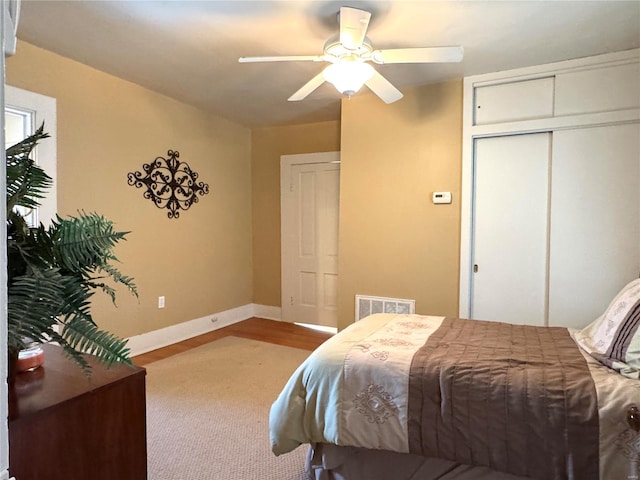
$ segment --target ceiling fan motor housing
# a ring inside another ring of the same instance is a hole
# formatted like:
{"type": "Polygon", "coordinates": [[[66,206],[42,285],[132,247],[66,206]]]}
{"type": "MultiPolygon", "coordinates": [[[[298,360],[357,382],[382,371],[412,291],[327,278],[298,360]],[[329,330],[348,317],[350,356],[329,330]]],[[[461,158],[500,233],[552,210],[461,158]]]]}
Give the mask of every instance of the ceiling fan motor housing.
{"type": "Polygon", "coordinates": [[[373,51],[373,48],[369,39],[365,38],[362,44],[358,47],[354,49],[350,49],[340,42],[339,37],[335,36],[325,42],[323,50],[325,55],[335,57],[337,61],[347,58],[357,58],[361,61],[366,61],[370,59],[373,51]]]}

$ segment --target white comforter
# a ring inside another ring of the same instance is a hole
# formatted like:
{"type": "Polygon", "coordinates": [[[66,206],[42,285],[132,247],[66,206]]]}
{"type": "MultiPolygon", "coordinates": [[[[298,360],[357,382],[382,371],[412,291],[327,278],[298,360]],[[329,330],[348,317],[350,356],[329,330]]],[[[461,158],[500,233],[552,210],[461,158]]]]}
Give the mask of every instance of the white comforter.
{"type": "MultiPolygon", "coordinates": [[[[320,346],[294,373],[270,409],[270,434],[272,450],[277,455],[288,452],[303,444],[327,443],[403,452],[408,452],[407,425],[407,386],[412,355],[442,323],[444,317],[435,317],[377,314],[350,326],[320,346]],[[380,361],[380,355],[389,355],[394,361],[380,361]]],[[[632,402],[640,405],[640,381],[626,378],[603,366],[585,353],[589,369],[595,382],[600,423],[600,476],[601,480],[634,479],[633,468],[637,472],[640,456],[640,435],[629,429],[625,422],[625,411],[632,402]]]]}

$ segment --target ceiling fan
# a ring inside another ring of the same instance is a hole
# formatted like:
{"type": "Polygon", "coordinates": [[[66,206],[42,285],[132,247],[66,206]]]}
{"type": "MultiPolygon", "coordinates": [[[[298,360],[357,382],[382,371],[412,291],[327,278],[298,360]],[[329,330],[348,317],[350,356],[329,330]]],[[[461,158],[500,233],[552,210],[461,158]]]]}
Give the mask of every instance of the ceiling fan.
{"type": "Polygon", "coordinates": [[[300,102],[326,81],[332,83],[341,94],[351,98],[364,84],[386,103],[392,103],[402,98],[403,94],[384,77],[374,69],[370,62],[377,64],[410,63],[428,63],[461,62],[463,55],[463,46],[439,47],[407,48],[380,50],[374,50],[366,34],[371,16],[370,12],[348,7],[341,7],[338,15],[339,35],[333,36],[325,43],[322,55],[243,57],[239,58],[239,63],[293,61],[327,62],[331,64],[304,85],[287,100],[300,102]]]}

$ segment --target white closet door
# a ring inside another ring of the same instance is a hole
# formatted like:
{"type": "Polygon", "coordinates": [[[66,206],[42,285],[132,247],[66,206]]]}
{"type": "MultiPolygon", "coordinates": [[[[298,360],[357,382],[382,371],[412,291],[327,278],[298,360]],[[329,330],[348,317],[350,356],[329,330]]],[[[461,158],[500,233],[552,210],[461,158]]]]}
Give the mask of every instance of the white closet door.
{"type": "Polygon", "coordinates": [[[616,293],[628,282],[637,277],[640,271],[640,124],[625,124],[609,126],[560,131],[554,133],[553,145],[550,271],[549,324],[579,328],[583,327],[602,314],[616,293]]]}
{"type": "Polygon", "coordinates": [[[509,322],[519,324],[544,325],[546,308],[548,196],[549,174],[550,133],[533,134],[476,139],[475,150],[473,264],[477,265],[477,271],[472,273],[471,318],[509,322]]]}

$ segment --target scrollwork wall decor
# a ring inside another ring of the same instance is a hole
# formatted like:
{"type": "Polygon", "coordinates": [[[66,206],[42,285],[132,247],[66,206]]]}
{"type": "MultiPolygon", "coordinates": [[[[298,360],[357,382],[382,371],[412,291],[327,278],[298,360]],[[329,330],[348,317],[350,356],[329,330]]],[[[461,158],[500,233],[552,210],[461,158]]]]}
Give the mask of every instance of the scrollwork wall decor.
{"type": "Polygon", "coordinates": [[[159,208],[168,208],[167,218],[179,218],[181,210],[186,210],[199,201],[197,194],[201,196],[210,193],[208,184],[201,182],[197,182],[198,174],[185,163],[178,160],[179,156],[179,151],[167,150],[168,158],[158,157],[151,163],[142,165],[143,172],[138,171],[127,173],[128,184],[139,188],[146,187],[143,197],[149,199],[159,208]]]}

